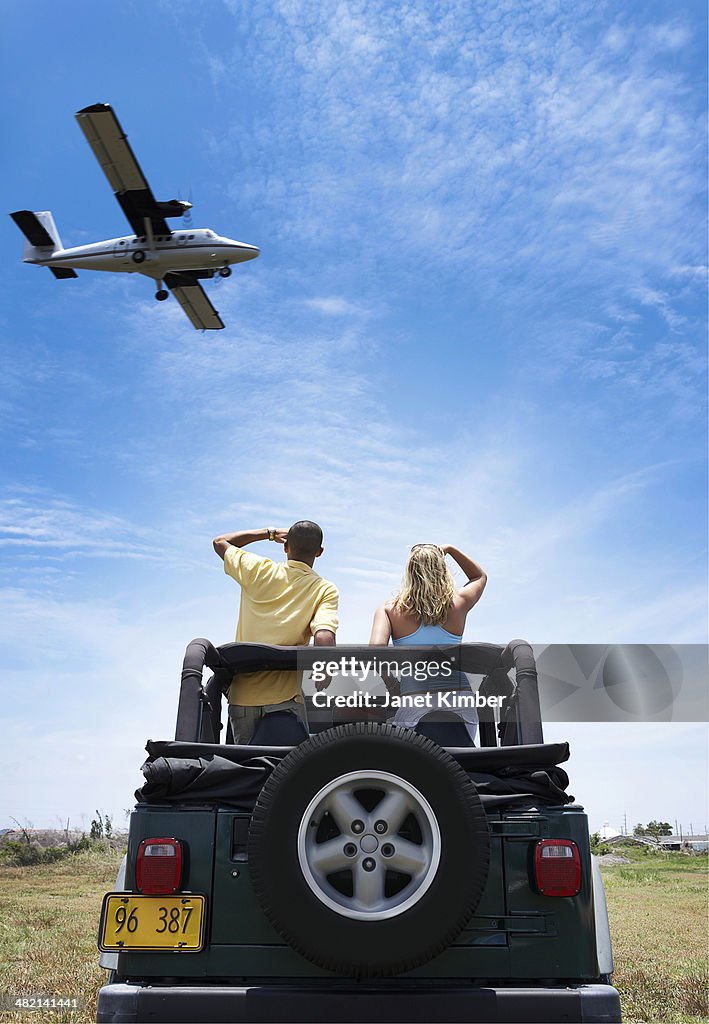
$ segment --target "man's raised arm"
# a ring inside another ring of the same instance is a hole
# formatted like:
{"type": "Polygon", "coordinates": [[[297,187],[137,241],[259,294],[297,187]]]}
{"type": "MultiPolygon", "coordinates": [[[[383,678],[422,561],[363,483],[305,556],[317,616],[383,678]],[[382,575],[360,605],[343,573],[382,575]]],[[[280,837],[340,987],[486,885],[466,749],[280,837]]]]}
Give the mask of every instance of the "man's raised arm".
{"type": "Polygon", "coordinates": [[[218,536],[213,539],[213,546],[216,553],[223,559],[226,551],[230,545],[241,548],[258,541],[273,540],[281,544],[285,542],[288,533],[287,529],[265,527],[253,530],[244,530],[218,536]]]}

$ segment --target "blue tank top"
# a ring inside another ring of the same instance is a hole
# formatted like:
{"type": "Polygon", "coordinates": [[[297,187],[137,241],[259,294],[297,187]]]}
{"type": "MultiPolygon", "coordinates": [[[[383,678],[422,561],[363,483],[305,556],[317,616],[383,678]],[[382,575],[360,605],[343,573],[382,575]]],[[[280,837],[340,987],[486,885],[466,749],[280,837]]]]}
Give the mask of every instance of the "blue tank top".
{"type": "Polygon", "coordinates": [[[429,625],[420,624],[415,632],[399,639],[392,639],[393,645],[424,645],[428,644],[435,645],[455,643],[462,643],[462,635],[455,634],[448,631],[441,625],[427,624],[429,625]]]}
{"type": "MultiPolygon", "coordinates": [[[[466,676],[458,670],[453,670],[451,674],[446,676],[439,675],[416,679],[413,675],[403,673],[400,677],[401,691],[402,695],[417,693],[434,690],[452,690],[461,689],[470,690],[470,685],[466,676]]],[[[448,631],[441,625],[421,624],[412,634],[396,639],[392,638],[392,645],[397,646],[430,645],[442,645],[461,644],[462,636],[448,631]]]]}

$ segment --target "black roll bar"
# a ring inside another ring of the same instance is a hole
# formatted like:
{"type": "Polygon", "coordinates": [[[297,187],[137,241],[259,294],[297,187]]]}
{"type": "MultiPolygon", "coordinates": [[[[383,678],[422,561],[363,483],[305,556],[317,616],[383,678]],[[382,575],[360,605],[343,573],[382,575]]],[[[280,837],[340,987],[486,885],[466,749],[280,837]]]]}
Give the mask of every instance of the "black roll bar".
{"type": "MultiPolygon", "coordinates": [[[[231,643],[216,647],[208,640],[202,638],[191,641],[186,650],[182,671],[175,739],[188,742],[218,743],[220,738],[222,694],[226,693],[234,674],[266,670],[312,669],[313,662],[353,658],[357,661],[401,662],[452,659],[463,672],[485,675],[478,690],[484,695],[500,695],[506,698],[498,729],[501,746],[543,743],[536,665],[531,645],[521,640],[511,641],[506,647],[490,644],[471,644],[436,646],[387,647],[363,645],[339,645],[335,647],[292,646],[284,647],[251,643],[231,643]],[[205,667],[212,669],[213,675],[203,685],[202,678],[205,667]],[[514,681],[509,678],[510,670],[514,670],[514,681]]],[[[494,714],[490,708],[480,709],[480,738],[483,746],[497,746],[494,714]]]]}
{"type": "Polygon", "coordinates": [[[199,638],[191,641],[186,650],[183,662],[175,735],[175,740],[219,743],[221,729],[220,719],[222,690],[220,683],[224,667],[219,652],[208,639],[199,638]],[[214,673],[205,685],[202,681],[204,667],[211,668],[214,673]]]}
{"type": "Polygon", "coordinates": [[[503,718],[503,727],[500,745],[544,743],[538,688],[538,680],[535,657],[531,646],[523,640],[513,640],[506,647],[502,655],[503,667],[514,670],[515,678],[514,691],[508,703],[506,714],[503,718]]]}

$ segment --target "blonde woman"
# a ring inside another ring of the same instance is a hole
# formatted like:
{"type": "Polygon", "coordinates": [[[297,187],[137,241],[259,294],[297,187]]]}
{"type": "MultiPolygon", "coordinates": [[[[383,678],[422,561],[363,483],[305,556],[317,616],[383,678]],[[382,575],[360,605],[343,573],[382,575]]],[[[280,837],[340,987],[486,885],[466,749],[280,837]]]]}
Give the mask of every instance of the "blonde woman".
{"type": "MultiPolygon", "coordinates": [[[[452,545],[417,544],[411,549],[400,590],[392,600],[383,604],[376,610],[370,640],[371,645],[386,645],[391,641],[396,646],[419,645],[448,645],[461,642],[468,613],[480,599],[487,582],[486,574],[479,564],[452,545]],[[463,587],[457,589],[446,560],[448,554],[466,574],[467,582],[463,587]]],[[[401,676],[401,694],[430,693],[459,690],[471,692],[467,679],[461,672],[438,680],[430,674],[423,684],[411,676],[401,676]]],[[[399,707],[392,724],[415,728],[419,720],[431,710],[427,706],[422,708],[399,707]]],[[[456,712],[464,722],[469,736],[473,741],[477,730],[477,714],[474,708],[461,708],[456,712]]],[[[438,706],[434,700],[433,711],[438,706]]]]}

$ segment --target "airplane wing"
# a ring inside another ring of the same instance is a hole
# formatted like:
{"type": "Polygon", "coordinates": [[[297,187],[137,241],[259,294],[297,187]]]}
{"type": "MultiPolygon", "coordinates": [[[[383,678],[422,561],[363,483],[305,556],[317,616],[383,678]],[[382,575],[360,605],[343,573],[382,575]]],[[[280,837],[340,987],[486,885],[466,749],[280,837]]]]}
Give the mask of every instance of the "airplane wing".
{"type": "Polygon", "coordinates": [[[156,200],[111,106],[107,104],[95,104],[78,111],[75,117],[105,174],[116,197],[134,232],[139,236],[146,234],[145,219],[149,218],[154,234],[170,234],[171,230],[164,217],[181,216],[189,205],[176,200],[161,203],[156,200]]]}
{"type": "Polygon", "coordinates": [[[215,330],[224,328],[224,324],[200,284],[195,272],[186,271],[166,273],[164,283],[171,291],[185,312],[195,328],[201,330],[215,330]]]}

